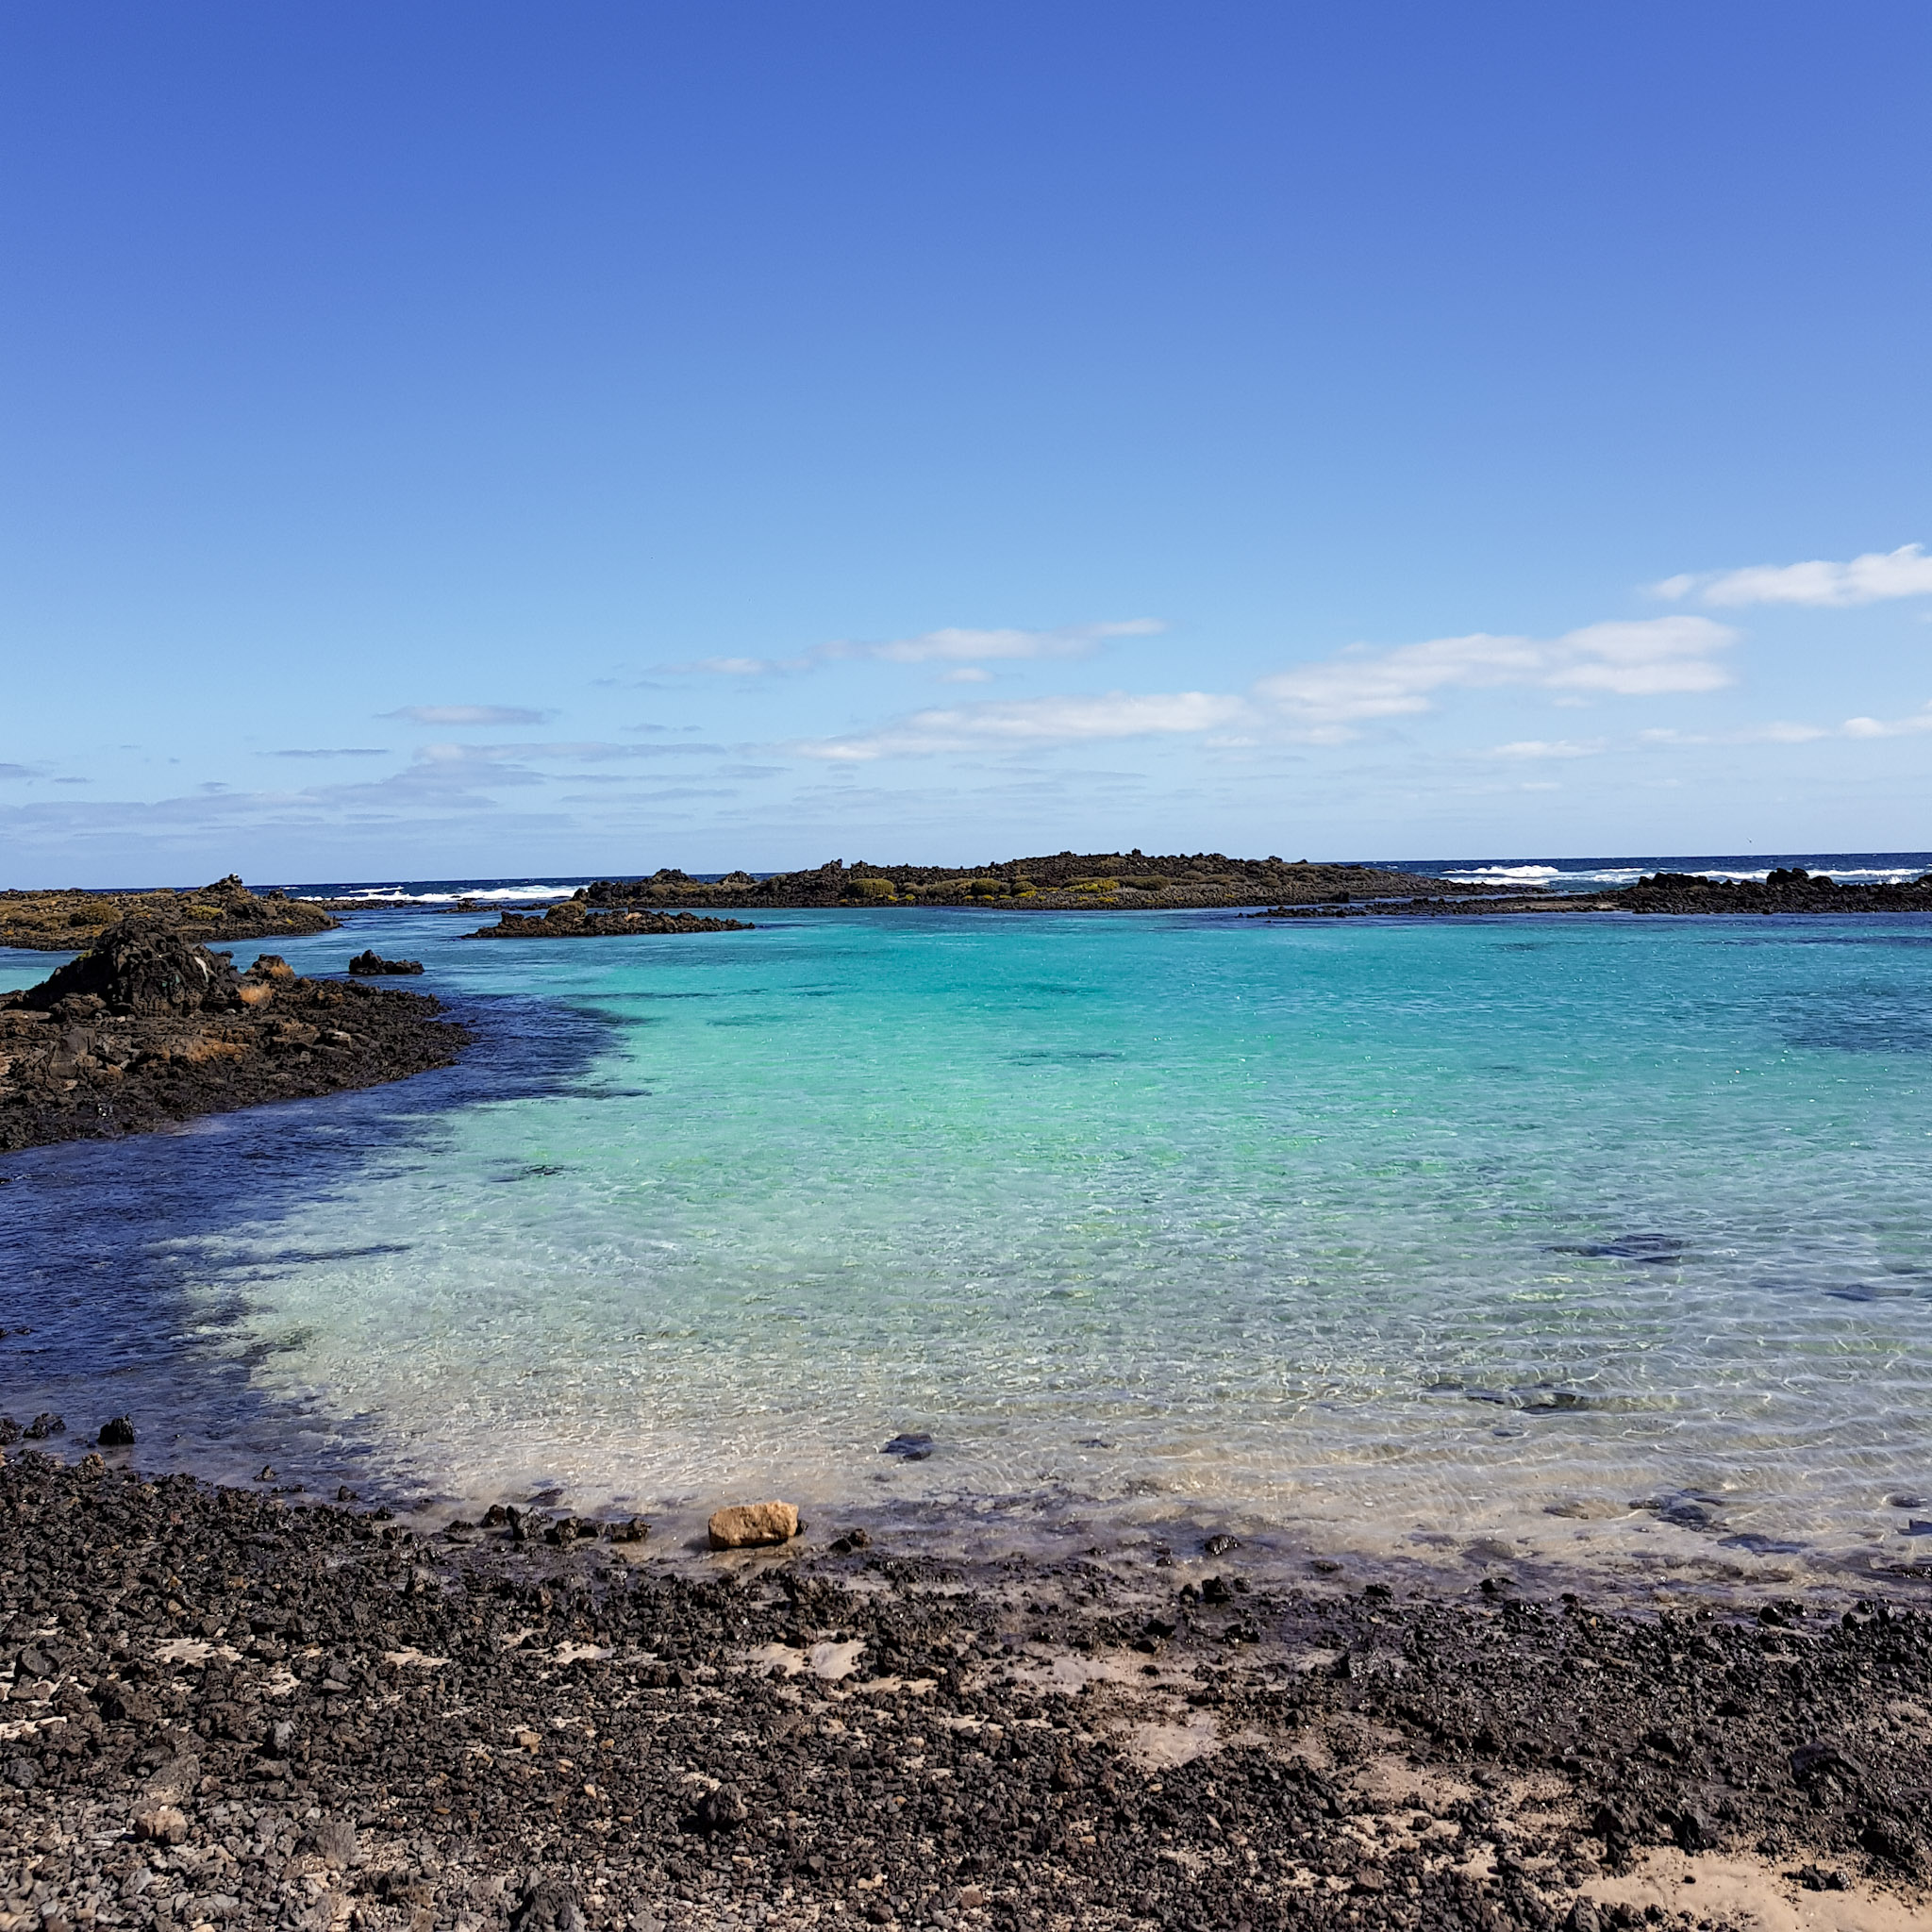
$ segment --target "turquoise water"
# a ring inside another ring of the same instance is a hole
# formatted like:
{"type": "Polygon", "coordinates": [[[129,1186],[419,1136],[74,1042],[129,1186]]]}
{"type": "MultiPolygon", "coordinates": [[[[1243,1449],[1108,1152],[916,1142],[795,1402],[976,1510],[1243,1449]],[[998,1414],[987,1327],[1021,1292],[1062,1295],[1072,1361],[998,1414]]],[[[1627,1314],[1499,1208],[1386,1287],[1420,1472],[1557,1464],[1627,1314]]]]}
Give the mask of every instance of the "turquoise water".
{"type": "MultiPolygon", "coordinates": [[[[1925,1080],[1932,924],[1918,921],[1537,919],[1274,924],[1224,916],[909,913],[783,913],[754,933],[538,946],[458,942],[463,922],[391,911],[287,950],[298,967],[335,966],[366,941],[425,958],[428,987],[541,1030],[550,1015],[582,1044],[567,1071],[499,1091],[434,1074],[378,1095],[235,1117],[157,1141],[147,1183],[207,1195],[193,1212],[142,1220],[119,1264],[169,1334],[123,1350],[129,1389],[169,1389],[183,1449],[278,1453],[288,1469],[465,1501],[530,1494],[693,1512],[757,1492],[797,1496],[822,1513],[925,1506],[963,1520],[1162,1534],[1209,1523],[1295,1546],[1731,1564],[1806,1558],[1884,1568],[1920,1549],[1890,1497],[1932,1482],[1932,1200],[1925,1080]],[[267,1119],[336,1140],[308,1174],[236,1181],[267,1119]],[[901,1430],[935,1439],[922,1461],[879,1454],[901,1430]]],[[[29,1373],[13,1357],[8,1401],[75,1396],[101,1370],[102,1324],[61,1324],[29,1373]]],[[[125,1182],[88,1148],[16,1158],[5,1211],[61,1182],[62,1214],[125,1182]]]]}

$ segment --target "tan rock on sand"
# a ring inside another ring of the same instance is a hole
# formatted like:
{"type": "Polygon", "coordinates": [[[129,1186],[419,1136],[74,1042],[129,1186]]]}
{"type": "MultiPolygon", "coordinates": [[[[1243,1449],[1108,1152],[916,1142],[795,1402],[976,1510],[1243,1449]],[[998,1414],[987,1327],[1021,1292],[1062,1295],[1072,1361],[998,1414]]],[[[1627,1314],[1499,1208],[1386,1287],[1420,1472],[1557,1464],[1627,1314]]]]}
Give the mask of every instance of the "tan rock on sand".
{"type": "Polygon", "coordinates": [[[796,1507],[780,1501],[726,1507],[713,1513],[708,1522],[709,1541],[713,1550],[770,1546],[783,1543],[795,1537],[803,1526],[796,1507]]]}

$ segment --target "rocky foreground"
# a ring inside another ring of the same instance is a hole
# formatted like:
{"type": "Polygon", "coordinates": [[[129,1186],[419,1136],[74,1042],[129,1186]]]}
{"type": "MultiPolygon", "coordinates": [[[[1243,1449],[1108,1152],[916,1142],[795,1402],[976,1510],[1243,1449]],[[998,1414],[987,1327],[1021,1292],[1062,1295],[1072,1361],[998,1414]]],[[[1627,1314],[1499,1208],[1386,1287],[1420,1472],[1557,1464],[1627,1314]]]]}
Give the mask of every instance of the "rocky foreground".
{"type": "Polygon", "coordinates": [[[471,1039],[463,1027],[437,1018],[441,1007],[433,997],[297,976],[278,956],[265,955],[242,974],[228,955],[188,941],[177,925],[134,917],[100,935],[92,949],[34,988],[0,996],[0,1150],[146,1131],[206,1113],[384,1083],[452,1062],[471,1039]]]}
{"type": "Polygon", "coordinates": [[[1843,1897],[1864,1925],[1924,1923],[1932,1622],[1879,1603],[1831,1615],[1795,1601],[1641,1618],[1519,1595],[1497,1578],[1398,1597],[1250,1587],[1238,1546],[1032,1566],[1016,1558],[970,1589],[933,1565],[853,1537],[663,1565],[583,1524],[493,1510],[505,1526],[417,1537],[377,1512],[244,1493],[19,1451],[0,1475],[0,1923],[19,1932],[86,1926],[575,1928],[868,1924],[950,1927],[1471,1927],[1743,1926],[1742,1901],[1843,1897]]]}
{"type": "Polygon", "coordinates": [[[1932,911],[1932,873],[1901,884],[1865,883],[1842,885],[1829,876],[1793,868],[1772,870],[1764,880],[1727,881],[1669,872],[1647,875],[1624,888],[1599,894],[1568,896],[1511,894],[1473,901],[1425,895],[1376,903],[1309,907],[1285,903],[1269,908],[1260,918],[1424,917],[1618,911],[1644,915],[1800,915],[1932,911]]]}
{"type": "Polygon", "coordinates": [[[310,934],[337,927],[341,923],[320,905],[291,899],[278,891],[259,896],[249,891],[238,875],[232,874],[200,889],[109,893],[75,890],[42,891],[0,891],[0,946],[37,950],[72,951],[87,949],[124,919],[139,918],[171,930],[185,941],[202,944],[310,934]]]}
{"type": "Polygon", "coordinates": [[[641,879],[598,881],[574,895],[588,909],[613,908],[825,908],[842,906],[986,906],[1034,910],[1240,907],[1427,892],[1455,895],[1486,890],[1372,867],[1232,858],[1221,854],[1150,856],[1136,852],[1077,855],[1070,852],[968,868],[831,862],[819,868],[759,878],[740,871],[709,883],[668,868],[641,879]]]}

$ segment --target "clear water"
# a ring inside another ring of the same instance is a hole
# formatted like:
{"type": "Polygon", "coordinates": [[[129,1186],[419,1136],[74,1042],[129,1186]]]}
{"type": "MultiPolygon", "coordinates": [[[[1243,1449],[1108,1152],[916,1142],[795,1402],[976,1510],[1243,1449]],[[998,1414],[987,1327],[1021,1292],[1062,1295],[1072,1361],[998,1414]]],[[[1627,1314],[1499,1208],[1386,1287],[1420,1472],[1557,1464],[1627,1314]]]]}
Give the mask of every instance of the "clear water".
{"type": "MultiPolygon", "coordinates": [[[[1932,1112],[1926,1103],[1932,922],[1918,918],[1260,924],[1225,914],[779,913],[753,933],[524,946],[461,942],[468,920],[394,908],[283,950],[303,970],[336,969],[362,944],[410,952],[486,1041],[460,1068],[375,1092],[235,1115],[135,1143],[43,1150],[5,1162],[0,1224],[7,1277],[0,1394],[13,1413],[51,1406],[77,1424],[130,1409],[151,1457],[464,1502],[543,1494],[584,1508],[618,1502],[696,1523],[717,1502],[782,1493],[826,1511],[1157,1537],[1211,1524],[1291,1550],[1493,1560],[1507,1553],[1615,1565],[1900,1567],[1923,1548],[1894,1494],[1932,1493],[1932,1112]],[[925,1460],[880,1454],[899,1431],[933,1436],[925,1460]]],[[[9,984],[41,975],[48,960],[9,955],[9,984]]]]}

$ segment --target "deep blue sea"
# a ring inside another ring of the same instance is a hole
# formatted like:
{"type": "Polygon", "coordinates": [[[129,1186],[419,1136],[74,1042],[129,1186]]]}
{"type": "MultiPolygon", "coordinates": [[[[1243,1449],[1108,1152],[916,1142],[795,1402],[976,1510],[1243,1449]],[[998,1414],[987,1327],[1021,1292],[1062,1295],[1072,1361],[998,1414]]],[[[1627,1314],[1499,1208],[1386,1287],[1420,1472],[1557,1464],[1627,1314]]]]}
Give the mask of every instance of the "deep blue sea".
{"type": "MultiPolygon", "coordinates": [[[[364,945],[409,955],[480,1041],[459,1067],[373,1091],[230,1115],[128,1142],[48,1148],[0,1162],[0,1397],[10,1413],[134,1414],[146,1459],[443,1507],[504,1498],[643,1508],[675,1529],[724,1501],[785,1494],[821,1522],[898,1522],[972,1540],[1170,1540],[1224,1527],[1291,1561],[1578,1564],[1628,1578],[1914,1577],[1932,1511],[1932,918],[1637,919],[1607,914],[1273,924],[1228,913],[775,912],[751,932],[525,946],[470,942],[455,896],[536,897],[575,881],[377,882],[342,930],[280,947],[298,970],[337,972],[364,945]],[[921,1459],[881,1453],[902,1432],[932,1437],[921,1459]]],[[[1588,891],[1659,867],[1749,875],[1783,862],[1860,878],[1917,876],[1932,854],[1431,862],[1415,870],[1588,891]]],[[[51,956],[1,953],[0,987],[43,976],[51,956]]]]}

